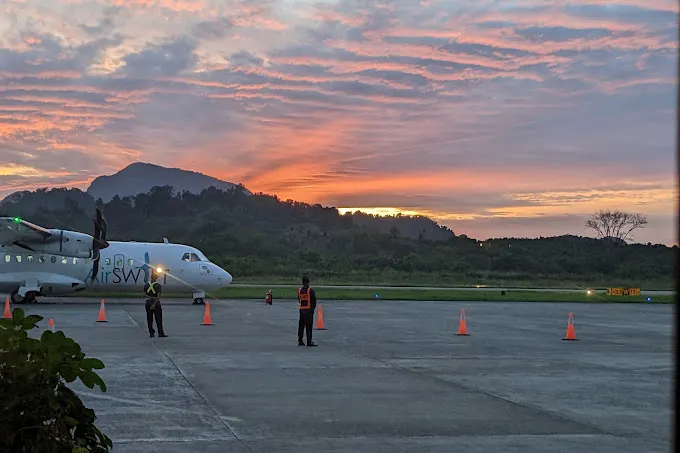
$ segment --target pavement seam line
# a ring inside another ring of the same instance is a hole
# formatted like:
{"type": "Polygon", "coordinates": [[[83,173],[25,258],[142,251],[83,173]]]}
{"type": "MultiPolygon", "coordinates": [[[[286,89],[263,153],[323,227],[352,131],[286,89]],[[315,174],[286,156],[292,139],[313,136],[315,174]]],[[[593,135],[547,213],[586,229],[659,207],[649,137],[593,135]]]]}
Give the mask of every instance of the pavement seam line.
{"type": "MultiPolygon", "coordinates": [[[[456,386],[466,390],[482,394],[498,400],[506,402],[527,409],[531,409],[549,416],[552,418],[558,418],[583,427],[598,431],[600,433],[595,435],[610,435],[616,437],[625,437],[601,428],[576,420],[571,419],[565,414],[550,411],[540,407],[536,407],[526,403],[522,403],[510,400],[501,396],[494,394],[482,389],[469,386],[457,381],[448,381],[396,364],[392,367],[408,372],[413,373],[425,378],[436,381],[446,386],[456,386]]],[[[390,367],[390,364],[385,362],[381,359],[371,357],[366,355],[367,358],[381,362],[390,367]]]]}
{"type": "MultiPolygon", "coordinates": [[[[157,342],[152,342],[157,349],[170,361],[177,371],[197,395],[202,399],[204,403],[215,415],[218,419],[227,429],[244,447],[248,452],[253,453],[249,446],[238,436],[220,415],[218,411],[210,404],[205,396],[193,384],[185,375],[178,366],[166,352],[159,346],[157,342]]],[[[142,329],[140,325],[140,330],[142,329]]]]}
{"type": "MultiPolygon", "coordinates": [[[[414,374],[437,382],[445,386],[456,386],[463,389],[477,393],[527,409],[533,410],[546,415],[552,418],[558,418],[592,430],[598,431],[602,435],[609,435],[614,437],[623,438],[630,437],[617,434],[590,424],[571,419],[566,415],[549,411],[543,408],[537,407],[524,403],[516,402],[488,392],[484,390],[472,387],[456,382],[448,381],[396,364],[390,363],[383,359],[377,358],[355,350],[351,352],[365,358],[379,362],[389,368],[395,369],[414,374]]],[[[263,323],[282,331],[285,330],[275,324],[264,321],[263,323]]],[[[330,343],[332,349],[334,343],[330,343]]],[[[347,352],[351,351],[343,349],[347,352]]]]}

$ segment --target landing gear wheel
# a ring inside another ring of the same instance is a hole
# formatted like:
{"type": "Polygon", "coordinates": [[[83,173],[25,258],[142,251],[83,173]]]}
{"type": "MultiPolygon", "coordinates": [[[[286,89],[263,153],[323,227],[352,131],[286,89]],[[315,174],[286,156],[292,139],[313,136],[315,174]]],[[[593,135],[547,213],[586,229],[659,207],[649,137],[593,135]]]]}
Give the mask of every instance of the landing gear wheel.
{"type": "Polygon", "coordinates": [[[31,292],[27,292],[24,298],[25,303],[37,303],[37,293],[30,291],[31,292]]]}
{"type": "Polygon", "coordinates": [[[193,302],[194,305],[198,305],[205,304],[204,299],[202,298],[195,298],[193,302]]]}
{"type": "Polygon", "coordinates": [[[25,303],[25,298],[20,296],[16,293],[12,293],[10,296],[10,297],[12,304],[21,304],[25,303]]]}

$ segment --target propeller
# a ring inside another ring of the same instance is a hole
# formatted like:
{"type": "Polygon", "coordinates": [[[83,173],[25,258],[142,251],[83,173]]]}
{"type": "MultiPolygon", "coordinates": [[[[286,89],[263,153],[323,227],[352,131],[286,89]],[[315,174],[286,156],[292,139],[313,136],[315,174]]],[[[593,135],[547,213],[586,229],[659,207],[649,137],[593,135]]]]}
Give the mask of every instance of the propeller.
{"type": "Polygon", "coordinates": [[[108,247],[109,243],[106,241],[107,227],[106,221],[101,211],[100,207],[96,207],[96,218],[94,221],[94,233],[92,245],[92,255],[94,259],[93,262],[92,275],[90,283],[91,285],[98,275],[100,259],[100,250],[108,247]]]}

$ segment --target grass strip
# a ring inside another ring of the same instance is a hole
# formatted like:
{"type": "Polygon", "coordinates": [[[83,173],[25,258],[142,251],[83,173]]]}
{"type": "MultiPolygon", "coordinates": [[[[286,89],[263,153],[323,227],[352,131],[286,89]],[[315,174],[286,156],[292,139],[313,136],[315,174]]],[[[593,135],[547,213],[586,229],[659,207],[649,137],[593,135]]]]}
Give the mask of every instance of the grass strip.
{"type": "MultiPolygon", "coordinates": [[[[401,289],[380,289],[376,290],[364,289],[315,288],[319,301],[328,300],[370,300],[443,301],[497,301],[520,302],[573,302],[596,303],[643,303],[666,304],[675,302],[675,296],[670,295],[638,296],[607,296],[604,291],[593,291],[590,295],[585,292],[532,291],[520,290],[505,290],[504,294],[500,289],[478,290],[401,289]]],[[[264,301],[267,288],[239,286],[226,288],[207,294],[207,298],[230,299],[260,299],[264,301]]],[[[133,298],[144,298],[141,294],[120,293],[112,292],[80,292],[78,297],[133,298]]],[[[279,299],[297,299],[297,293],[295,288],[273,288],[272,293],[275,301],[279,299]]],[[[169,298],[180,297],[191,297],[186,293],[167,293],[163,297],[169,298]]]]}

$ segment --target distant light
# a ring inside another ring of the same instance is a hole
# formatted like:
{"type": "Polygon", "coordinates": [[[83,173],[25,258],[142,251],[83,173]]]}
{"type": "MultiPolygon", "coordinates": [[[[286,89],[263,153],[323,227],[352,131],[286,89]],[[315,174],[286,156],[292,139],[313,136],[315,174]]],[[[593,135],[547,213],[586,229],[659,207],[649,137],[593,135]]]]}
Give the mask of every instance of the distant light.
{"type": "Polygon", "coordinates": [[[20,223],[21,221],[22,220],[18,217],[14,217],[14,219],[13,219],[15,223],[20,223]]]}
{"type": "Polygon", "coordinates": [[[156,269],[157,273],[162,273],[163,271],[163,269],[159,267],[157,268],[156,269]]]}
{"type": "Polygon", "coordinates": [[[375,298],[378,299],[379,297],[379,295],[377,294],[375,294],[375,298]]]}
{"type": "Polygon", "coordinates": [[[650,302],[651,302],[651,297],[647,297],[647,301],[650,302]]]}
{"type": "Polygon", "coordinates": [[[591,295],[592,293],[592,291],[591,290],[587,290],[587,295],[591,295]]]}

